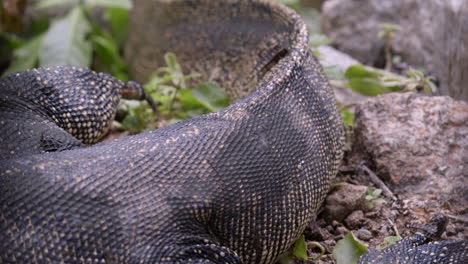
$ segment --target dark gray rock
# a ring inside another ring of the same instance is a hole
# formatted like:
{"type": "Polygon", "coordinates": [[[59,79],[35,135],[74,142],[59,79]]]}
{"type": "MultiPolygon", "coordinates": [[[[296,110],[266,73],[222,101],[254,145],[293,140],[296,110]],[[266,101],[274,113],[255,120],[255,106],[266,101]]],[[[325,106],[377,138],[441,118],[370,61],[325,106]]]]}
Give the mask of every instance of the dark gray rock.
{"type": "Polygon", "coordinates": [[[369,241],[373,237],[372,233],[368,230],[364,228],[362,228],[357,231],[357,237],[362,240],[367,241],[369,241]]]}
{"type": "Polygon", "coordinates": [[[462,211],[468,202],[468,104],[461,101],[456,101],[448,97],[426,97],[411,93],[392,93],[371,98],[356,107],[355,126],[355,137],[353,145],[353,154],[355,159],[368,161],[375,168],[378,175],[388,182],[395,193],[399,194],[401,198],[417,201],[422,204],[434,203],[438,206],[448,201],[455,211],[462,211]]]}
{"type": "Polygon", "coordinates": [[[402,27],[393,42],[394,53],[402,56],[403,60],[414,66],[423,67],[440,80],[440,92],[444,95],[449,95],[457,99],[468,101],[468,90],[465,85],[468,81],[468,41],[468,0],[397,0],[391,1],[357,0],[328,0],[323,4],[322,30],[335,40],[335,45],[340,49],[366,64],[375,64],[378,60],[383,58],[383,41],[377,37],[380,24],[386,22],[398,24],[402,27]]]}

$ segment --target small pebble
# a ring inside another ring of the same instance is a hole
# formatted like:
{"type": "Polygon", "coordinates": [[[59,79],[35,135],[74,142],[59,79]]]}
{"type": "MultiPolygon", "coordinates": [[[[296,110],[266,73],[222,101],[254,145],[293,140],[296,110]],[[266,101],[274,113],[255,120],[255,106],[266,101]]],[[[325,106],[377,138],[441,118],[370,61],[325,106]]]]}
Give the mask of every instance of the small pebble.
{"type": "Polygon", "coordinates": [[[369,241],[372,237],[372,233],[368,230],[364,228],[362,228],[357,231],[357,237],[362,240],[365,241],[369,241]]]}
{"type": "Polygon", "coordinates": [[[355,229],[357,228],[363,223],[364,219],[364,214],[362,210],[355,210],[357,211],[353,211],[350,215],[346,217],[345,222],[346,226],[351,229],[355,229]]]}
{"type": "Polygon", "coordinates": [[[336,232],[337,234],[346,235],[349,231],[346,227],[342,226],[340,226],[336,228],[336,232]]]}

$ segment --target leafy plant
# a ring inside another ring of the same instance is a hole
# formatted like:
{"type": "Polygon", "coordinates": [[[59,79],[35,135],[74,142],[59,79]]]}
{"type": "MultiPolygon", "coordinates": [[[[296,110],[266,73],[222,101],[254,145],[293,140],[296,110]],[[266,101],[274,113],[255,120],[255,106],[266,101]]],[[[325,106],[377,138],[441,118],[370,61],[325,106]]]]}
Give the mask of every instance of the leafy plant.
{"type": "Polygon", "coordinates": [[[355,115],[354,112],[350,111],[348,107],[343,107],[341,110],[341,114],[345,125],[352,127],[354,127],[354,119],[355,115]]]}
{"type": "Polygon", "coordinates": [[[54,7],[65,7],[70,10],[65,16],[56,18],[49,22],[41,22],[43,30],[37,32],[23,34],[26,36],[19,38],[6,33],[1,34],[0,36],[7,40],[13,48],[13,58],[5,74],[37,67],[55,65],[93,66],[95,70],[108,72],[126,81],[128,77],[126,66],[121,57],[121,46],[126,36],[128,21],[128,11],[131,7],[131,0],[41,0],[33,7],[38,10],[54,7]],[[105,27],[95,21],[90,11],[96,7],[102,7],[105,11],[105,18],[109,25],[105,27]]]}
{"type": "Polygon", "coordinates": [[[284,264],[294,264],[296,259],[301,260],[317,260],[322,257],[322,256],[325,252],[325,248],[320,244],[316,242],[306,242],[305,239],[304,235],[302,235],[295,241],[294,245],[289,252],[280,258],[279,263],[284,264]],[[316,247],[320,250],[321,253],[318,256],[314,258],[310,258],[308,250],[311,246],[316,247]]]}
{"type": "Polygon", "coordinates": [[[367,202],[367,206],[370,210],[371,209],[375,207],[375,205],[379,204],[386,203],[385,199],[380,197],[382,193],[382,190],[378,188],[376,188],[368,187],[367,194],[365,198],[365,199],[367,202]]]}
{"type": "Polygon", "coordinates": [[[368,252],[368,248],[355,237],[352,232],[349,232],[344,238],[337,242],[336,246],[333,251],[332,254],[338,264],[357,264],[361,255],[368,252]]]}
{"type": "MultiPolygon", "coordinates": [[[[196,73],[185,75],[180,64],[178,63],[176,55],[172,53],[166,53],[165,58],[166,66],[160,68],[153,73],[150,79],[144,87],[159,104],[158,108],[160,113],[159,122],[172,123],[203,114],[219,110],[229,104],[227,96],[218,84],[210,82],[203,82],[198,84],[193,87],[189,87],[188,82],[192,83],[201,76],[196,73]]],[[[129,113],[124,119],[122,124],[125,129],[135,133],[158,127],[158,125],[155,121],[156,117],[146,102],[125,101],[129,113]]]]}
{"type": "Polygon", "coordinates": [[[91,33],[91,24],[86,18],[84,9],[80,4],[72,9],[65,17],[57,19],[53,22],[45,34],[40,45],[39,52],[39,66],[66,65],[71,65],[88,67],[91,65],[92,53],[92,44],[86,39],[87,35],[91,33]]]}
{"type": "Polygon", "coordinates": [[[385,93],[401,91],[417,91],[421,89],[428,93],[436,90],[436,86],[433,82],[433,76],[426,76],[420,71],[412,69],[405,73],[409,76],[404,76],[367,66],[361,65],[353,65],[348,68],[345,73],[346,81],[344,82],[339,82],[338,85],[343,85],[361,94],[369,96],[374,96],[385,93]]]}
{"type": "Polygon", "coordinates": [[[384,49],[386,61],[385,69],[389,72],[392,68],[392,63],[393,61],[392,56],[392,52],[393,40],[396,36],[397,32],[401,30],[401,27],[398,25],[390,23],[383,23],[381,24],[380,25],[380,30],[378,34],[378,37],[383,40],[384,40],[384,49]]]}
{"type": "Polygon", "coordinates": [[[402,239],[402,237],[398,235],[396,236],[388,236],[384,238],[385,245],[381,248],[385,248],[388,247],[392,245],[398,241],[402,239]]]}

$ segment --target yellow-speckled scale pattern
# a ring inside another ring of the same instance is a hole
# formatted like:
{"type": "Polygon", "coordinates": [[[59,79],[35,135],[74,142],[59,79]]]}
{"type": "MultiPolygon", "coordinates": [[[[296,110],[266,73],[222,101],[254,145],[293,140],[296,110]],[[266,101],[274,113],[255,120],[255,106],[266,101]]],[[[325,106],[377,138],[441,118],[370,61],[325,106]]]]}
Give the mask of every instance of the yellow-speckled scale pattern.
{"type": "Polygon", "coordinates": [[[11,74],[0,79],[0,147],[0,159],[17,157],[27,154],[39,153],[54,150],[61,150],[94,143],[106,133],[115,114],[117,105],[121,97],[121,92],[127,87],[125,83],[105,73],[97,73],[86,68],[69,66],[55,66],[53,67],[35,69],[11,74]]]}
{"type": "Polygon", "coordinates": [[[436,214],[427,225],[421,227],[422,232],[418,232],[409,237],[400,240],[391,245],[380,250],[372,249],[368,252],[362,255],[358,264],[394,264],[396,263],[403,264],[461,264],[468,263],[468,240],[451,240],[433,241],[439,238],[445,230],[448,220],[446,216],[441,214],[436,214]]]}

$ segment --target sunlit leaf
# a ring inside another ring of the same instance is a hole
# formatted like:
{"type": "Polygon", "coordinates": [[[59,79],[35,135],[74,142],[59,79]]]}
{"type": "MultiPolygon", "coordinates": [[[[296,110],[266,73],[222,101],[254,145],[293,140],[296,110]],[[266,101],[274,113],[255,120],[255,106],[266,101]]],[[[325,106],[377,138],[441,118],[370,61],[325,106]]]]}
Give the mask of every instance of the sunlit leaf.
{"type": "Polygon", "coordinates": [[[307,260],[308,258],[307,247],[304,236],[305,235],[301,235],[299,239],[295,241],[293,251],[293,255],[299,259],[303,260],[307,260]]]}
{"type": "Polygon", "coordinates": [[[348,86],[354,91],[367,96],[375,96],[383,93],[387,93],[392,91],[391,89],[387,87],[382,85],[378,80],[370,79],[359,79],[355,78],[357,79],[350,79],[348,83],[348,86]]]}
{"type": "Polygon", "coordinates": [[[91,7],[97,6],[104,7],[116,7],[123,8],[127,9],[127,10],[132,8],[132,4],[131,0],[86,0],[86,6],[91,7]]]}
{"type": "Polygon", "coordinates": [[[363,244],[354,236],[352,232],[349,232],[344,238],[337,242],[336,246],[332,254],[338,264],[357,264],[361,255],[368,252],[368,248],[363,244]]]}
{"type": "Polygon", "coordinates": [[[385,244],[383,248],[388,247],[400,240],[403,238],[400,236],[389,236],[384,238],[385,244]]]}
{"type": "Polygon", "coordinates": [[[349,67],[348,68],[345,73],[345,77],[349,79],[362,78],[376,78],[380,76],[382,76],[376,72],[368,70],[364,65],[353,65],[349,67]]]}
{"type": "Polygon", "coordinates": [[[171,70],[176,71],[182,71],[181,68],[181,67],[178,62],[175,54],[170,52],[166,54],[165,54],[164,58],[166,63],[171,70]]]}
{"type": "Polygon", "coordinates": [[[209,110],[214,112],[219,110],[229,105],[229,100],[227,96],[219,85],[215,83],[211,83],[203,83],[199,85],[192,90],[193,94],[200,102],[202,104],[209,110]]]}
{"type": "Polygon", "coordinates": [[[205,105],[202,104],[197,97],[194,96],[192,92],[192,89],[181,89],[180,91],[179,89],[179,94],[182,105],[186,110],[201,109],[205,109],[205,105]]]}
{"type": "Polygon", "coordinates": [[[37,1],[35,5],[34,4],[34,8],[39,9],[51,8],[67,6],[71,6],[75,4],[79,3],[79,0],[40,0],[42,1],[37,1]]]}
{"type": "Polygon", "coordinates": [[[47,32],[42,43],[40,50],[39,62],[40,66],[63,65],[69,65],[89,67],[91,63],[92,47],[90,42],[86,40],[86,36],[90,33],[91,29],[90,25],[84,14],[83,10],[79,7],[74,7],[66,17],[56,20],[51,26],[47,32]]]}
{"type": "Polygon", "coordinates": [[[341,111],[344,123],[349,126],[354,127],[354,118],[355,114],[346,109],[345,109],[341,111]]]}

